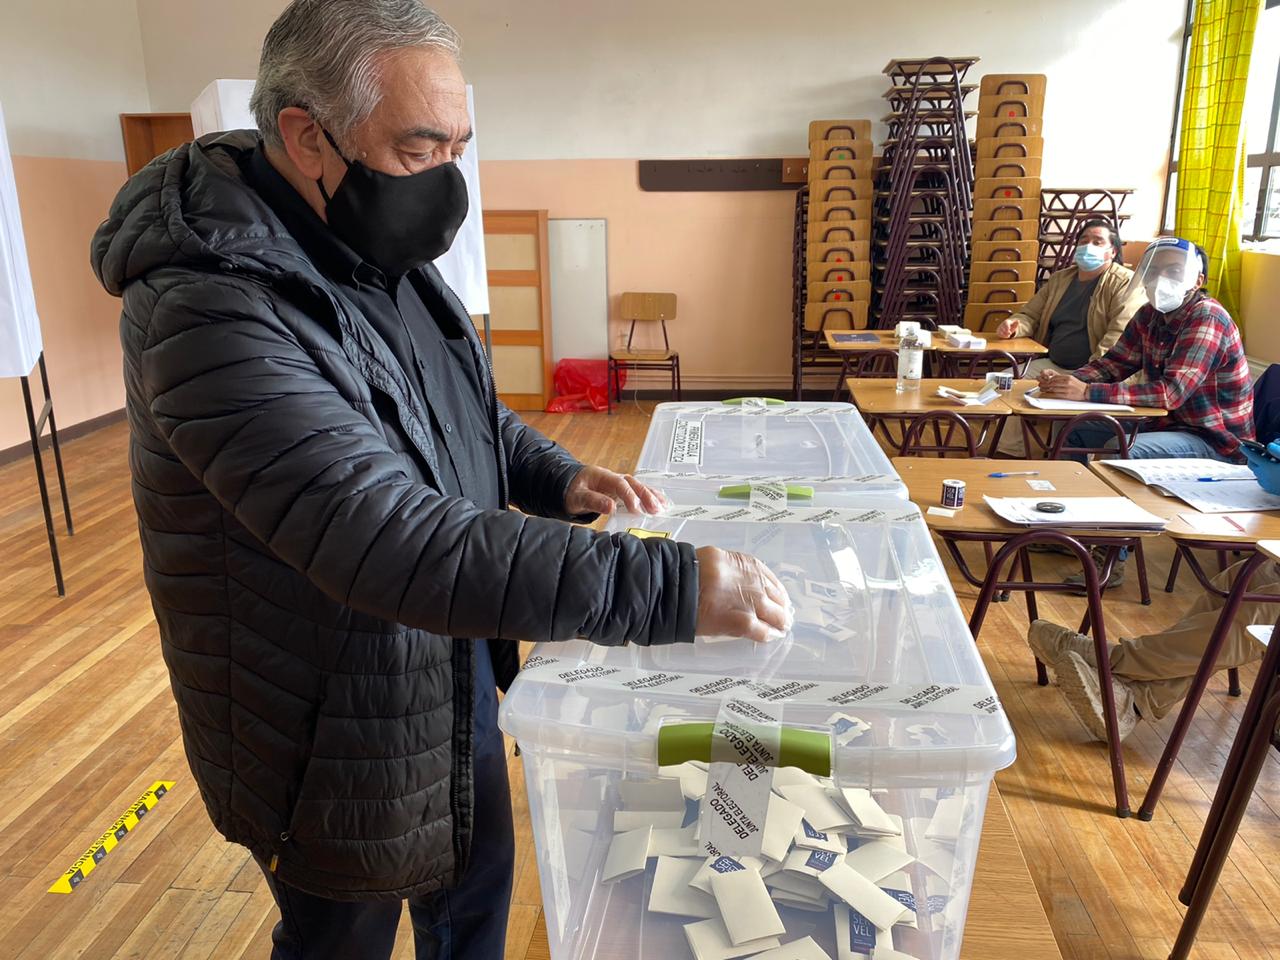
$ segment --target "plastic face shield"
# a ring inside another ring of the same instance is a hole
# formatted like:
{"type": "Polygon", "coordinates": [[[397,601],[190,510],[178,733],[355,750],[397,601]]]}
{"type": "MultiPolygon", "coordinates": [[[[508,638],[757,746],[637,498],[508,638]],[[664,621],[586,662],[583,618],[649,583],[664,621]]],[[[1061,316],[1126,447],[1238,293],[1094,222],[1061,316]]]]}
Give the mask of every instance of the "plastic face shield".
{"type": "Polygon", "coordinates": [[[1136,269],[1128,291],[1143,290],[1152,306],[1162,313],[1168,313],[1182,305],[1196,287],[1203,266],[1193,243],[1177,238],[1161,238],[1148,245],[1136,269]]]}

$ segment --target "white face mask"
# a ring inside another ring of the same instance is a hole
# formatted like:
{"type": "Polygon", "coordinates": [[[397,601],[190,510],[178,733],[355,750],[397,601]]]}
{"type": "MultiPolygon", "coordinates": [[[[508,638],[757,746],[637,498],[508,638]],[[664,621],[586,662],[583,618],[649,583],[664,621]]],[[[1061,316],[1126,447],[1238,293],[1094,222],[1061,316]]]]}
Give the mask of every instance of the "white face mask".
{"type": "Polygon", "coordinates": [[[1169,313],[1181,306],[1190,290],[1184,281],[1180,281],[1164,276],[1156,277],[1154,284],[1147,282],[1146,287],[1146,293],[1149,301],[1160,313],[1169,313]]]}

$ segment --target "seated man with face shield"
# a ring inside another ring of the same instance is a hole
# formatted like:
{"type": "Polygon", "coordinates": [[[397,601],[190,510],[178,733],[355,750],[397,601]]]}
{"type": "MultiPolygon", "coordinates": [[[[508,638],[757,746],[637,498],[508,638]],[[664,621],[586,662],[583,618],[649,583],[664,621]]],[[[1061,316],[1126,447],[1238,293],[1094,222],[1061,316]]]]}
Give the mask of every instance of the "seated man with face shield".
{"type": "MultiPolygon", "coordinates": [[[[1042,394],[1063,399],[1164,408],[1170,412],[1163,420],[1136,435],[1129,454],[1134,459],[1185,457],[1233,461],[1239,458],[1240,439],[1253,437],[1252,383],[1239,331],[1226,310],[1202,289],[1208,273],[1207,255],[1197,245],[1179,238],[1159,238],[1147,248],[1134,275],[1135,288],[1145,290],[1149,303],[1140,308],[1113,348],[1102,357],[1068,374],[1047,370],[1039,375],[1042,394]],[[1140,372],[1142,383],[1125,382],[1140,372]]],[[[1104,427],[1083,427],[1068,439],[1073,446],[1102,446],[1112,434],[1104,427]]],[[[1105,585],[1108,589],[1124,582],[1124,550],[1105,585]]],[[[1084,575],[1076,575],[1067,581],[1082,584],[1084,575]]]]}
{"type": "Polygon", "coordinates": [[[1034,378],[1046,369],[1064,373],[1074,370],[1101,356],[1114,345],[1138,308],[1145,302],[1141,290],[1132,286],[1133,272],[1122,265],[1122,244],[1118,231],[1105,219],[1090,219],[1078,231],[1074,265],[1053,274],[1021,310],[1001,323],[996,332],[998,338],[1031,337],[1048,347],[1048,355],[1029,362],[1025,375],[1034,378]]]}
{"type": "MultiPolygon", "coordinates": [[[[1208,273],[1207,255],[1197,245],[1179,238],[1159,238],[1148,247],[1134,275],[1133,286],[1146,292],[1148,304],[1140,308],[1113,347],[1105,355],[1067,374],[1047,369],[1039,375],[1042,394],[1062,399],[1156,407],[1168,410],[1168,416],[1136,437],[1129,455],[1134,458],[1202,457],[1228,461],[1238,460],[1239,438],[1252,438],[1252,383],[1239,331],[1226,310],[1202,289],[1208,273]],[[1140,372],[1144,382],[1125,382],[1140,372]]],[[[1108,435],[1104,428],[1085,428],[1076,433],[1081,445],[1097,445],[1108,435]]]]}

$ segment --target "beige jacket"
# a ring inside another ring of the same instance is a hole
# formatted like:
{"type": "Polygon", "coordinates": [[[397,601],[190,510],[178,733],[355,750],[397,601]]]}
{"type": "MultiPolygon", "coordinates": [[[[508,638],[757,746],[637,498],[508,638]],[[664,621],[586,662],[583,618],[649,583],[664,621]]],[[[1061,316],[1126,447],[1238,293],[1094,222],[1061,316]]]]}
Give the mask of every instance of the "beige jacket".
{"type": "MultiPolygon", "coordinates": [[[[1125,295],[1134,273],[1129,268],[1113,263],[1100,278],[1087,309],[1086,325],[1092,352],[1089,360],[1096,359],[1112,347],[1138,308],[1147,302],[1144,291],[1139,289],[1130,297],[1125,295]]],[[[1073,265],[1052,275],[1034,295],[1012,318],[1018,322],[1017,337],[1030,337],[1043,344],[1048,344],[1050,321],[1069,284],[1076,281],[1078,268],[1073,265]]],[[[999,346],[993,342],[992,348],[999,346]]]]}

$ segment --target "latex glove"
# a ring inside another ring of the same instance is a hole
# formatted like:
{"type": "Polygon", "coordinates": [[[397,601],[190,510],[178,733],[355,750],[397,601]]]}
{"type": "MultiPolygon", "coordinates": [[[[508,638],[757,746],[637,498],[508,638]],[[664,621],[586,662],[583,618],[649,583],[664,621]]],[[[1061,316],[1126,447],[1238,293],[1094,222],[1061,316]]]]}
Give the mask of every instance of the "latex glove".
{"type": "Polygon", "coordinates": [[[695,635],[706,637],[743,637],[762,644],[785,634],[791,629],[792,619],[789,600],[784,586],[769,568],[753,556],[712,547],[701,547],[697,552],[699,567],[699,600],[695,635]]]}
{"type": "Polygon", "coordinates": [[[1016,320],[1012,318],[1007,318],[999,324],[996,330],[996,337],[1003,339],[1011,339],[1016,337],[1018,328],[1018,324],[1016,320]]]}
{"type": "Polygon", "coordinates": [[[633,513],[658,514],[668,505],[661,493],[638,481],[632,476],[619,474],[601,467],[588,465],[579,472],[569,486],[565,499],[565,512],[572,516],[590,513],[608,515],[613,513],[617,504],[621,503],[624,509],[633,513]]]}
{"type": "Polygon", "coordinates": [[[1245,457],[1251,470],[1264,490],[1274,495],[1280,495],[1280,441],[1272,441],[1266,448],[1268,456],[1241,446],[1240,451],[1245,457]]]}

